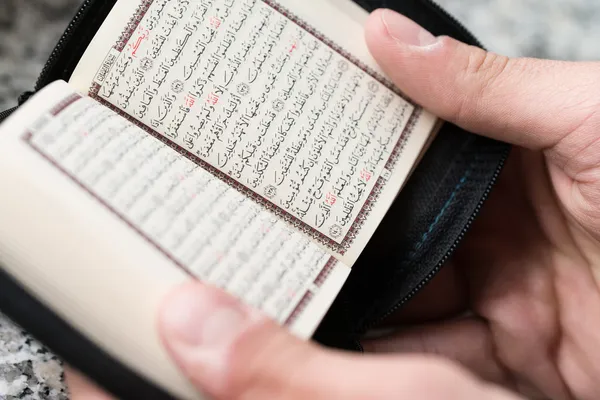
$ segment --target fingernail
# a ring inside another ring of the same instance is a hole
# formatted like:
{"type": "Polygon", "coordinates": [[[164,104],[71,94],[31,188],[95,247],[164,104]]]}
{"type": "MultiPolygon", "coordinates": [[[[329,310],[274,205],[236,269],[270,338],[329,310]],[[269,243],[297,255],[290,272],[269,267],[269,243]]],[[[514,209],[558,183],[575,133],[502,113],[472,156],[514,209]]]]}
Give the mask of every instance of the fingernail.
{"type": "Polygon", "coordinates": [[[168,346],[180,363],[192,365],[201,365],[216,372],[223,367],[230,349],[237,339],[250,325],[252,321],[247,312],[235,301],[216,289],[199,285],[184,288],[169,298],[163,308],[161,316],[161,321],[165,340],[168,346]]]}
{"type": "Polygon", "coordinates": [[[408,45],[424,47],[432,44],[436,42],[437,38],[429,32],[413,21],[402,15],[391,10],[385,9],[381,14],[382,21],[389,35],[397,41],[397,42],[408,45]]]}

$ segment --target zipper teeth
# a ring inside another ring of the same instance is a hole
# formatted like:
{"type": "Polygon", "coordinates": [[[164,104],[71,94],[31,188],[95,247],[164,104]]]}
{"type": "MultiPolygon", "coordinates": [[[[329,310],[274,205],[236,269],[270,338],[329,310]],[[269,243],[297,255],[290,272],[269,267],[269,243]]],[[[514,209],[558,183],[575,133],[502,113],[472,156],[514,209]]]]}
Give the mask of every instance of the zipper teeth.
{"type": "MultiPolygon", "coordinates": [[[[508,152],[506,152],[494,174],[492,179],[479,203],[463,229],[451,247],[438,264],[433,271],[431,271],[423,281],[398,303],[384,314],[385,315],[368,325],[365,329],[385,319],[413,297],[433,278],[456,249],[478,214],[483,204],[489,195],[505,162],[508,152]]],[[[39,90],[44,83],[46,76],[54,66],[56,61],[60,56],[66,43],[88,7],[93,3],[93,0],[85,0],[67,28],[52,52],[39,77],[35,86],[35,91],[39,90]]],[[[433,0],[423,0],[438,12],[442,14],[458,27],[464,35],[470,38],[474,42],[481,47],[483,46],[466,27],[437,3],[433,0]]],[[[16,108],[0,113],[0,121],[8,117],[16,108]]]]}
{"type": "Polygon", "coordinates": [[[0,112],[0,122],[1,122],[10,116],[17,108],[18,107],[14,107],[12,108],[2,112],[0,112]]]}
{"type": "MultiPolygon", "coordinates": [[[[471,216],[450,248],[432,271],[414,288],[401,300],[388,310],[382,316],[371,322],[364,325],[358,332],[364,332],[373,326],[383,321],[409,301],[424,287],[434,278],[442,267],[453,254],[476,218],[495,184],[509,154],[509,150],[506,150],[503,155],[498,166],[495,171],[493,176],[484,193],[471,216]]],[[[469,38],[479,47],[484,48],[480,41],[459,21],[455,17],[449,13],[434,0],[422,0],[436,11],[444,16],[448,19],[460,30],[462,34],[469,38]]],[[[363,349],[360,343],[357,339],[356,344],[359,349],[363,349]]]]}
{"type": "Polygon", "coordinates": [[[45,84],[46,76],[53,67],[61,55],[65,45],[70,38],[74,29],[78,24],[85,13],[86,9],[93,3],[93,0],[85,0],[71,21],[50,55],[35,85],[35,91],[38,91],[45,84]]]}
{"type": "Polygon", "coordinates": [[[366,331],[371,327],[383,321],[409,301],[425,286],[432,280],[443,266],[453,254],[463,239],[469,229],[481,210],[483,205],[489,196],[502,170],[508,156],[510,150],[508,148],[504,153],[496,170],[482,197],[460,233],[450,248],[432,271],[412,290],[401,300],[380,317],[365,326],[362,331],[366,331]]]}

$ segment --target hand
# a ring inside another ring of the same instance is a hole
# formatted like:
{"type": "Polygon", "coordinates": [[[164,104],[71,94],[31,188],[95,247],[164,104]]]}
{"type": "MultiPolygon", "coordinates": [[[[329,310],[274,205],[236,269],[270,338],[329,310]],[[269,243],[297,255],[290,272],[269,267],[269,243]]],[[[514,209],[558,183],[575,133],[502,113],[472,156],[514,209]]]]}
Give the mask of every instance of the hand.
{"type": "Polygon", "coordinates": [[[414,24],[390,12],[378,12],[370,21],[367,35],[371,51],[386,72],[407,95],[434,113],[471,131],[520,146],[511,155],[498,185],[451,264],[419,298],[387,324],[411,322],[411,327],[383,340],[364,342],[366,349],[378,352],[432,352],[458,361],[484,379],[504,385],[531,398],[574,399],[599,399],[600,395],[600,298],[598,282],[600,275],[600,118],[600,64],[559,62],[528,59],[510,59],[467,46],[447,38],[434,38],[414,24]],[[470,318],[450,319],[466,312],[473,314],[470,318]]]}
{"type": "MultiPolygon", "coordinates": [[[[165,345],[182,370],[199,390],[217,400],[254,399],[328,400],[335,399],[398,399],[411,398],[461,400],[517,400],[513,396],[496,387],[487,385],[464,370],[445,361],[423,356],[372,356],[350,355],[323,349],[294,337],[256,311],[241,304],[220,290],[197,283],[184,286],[170,296],[160,314],[159,325],[165,345]]],[[[68,380],[73,400],[110,400],[109,396],[99,394],[99,390],[76,374],[68,373],[68,380]]]]}
{"type": "MultiPolygon", "coordinates": [[[[379,11],[371,15],[366,32],[370,49],[390,77],[410,97],[444,119],[480,134],[521,146],[513,152],[498,185],[452,263],[408,306],[386,323],[403,327],[393,336],[363,342],[368,351],[387,354],[351,355],[329,350],[296,339],[261,316],[217,290],[196,283],[183,288],[166,301],[159,323],[166,347],[191,381],[215,399],[374,399],[517,400],[518,392],[534,398],[571,399],[595,399],[600,397],[600,293],[597,276],[600,272],[600,112],[600,64],[572,63],[524,59],[510,59],[470,47],[446,37],[436,38],[405,18],[390,11],[379,11]]],[[[89,399],[85,390],[72,389],[74,400],[89,399]]]]}

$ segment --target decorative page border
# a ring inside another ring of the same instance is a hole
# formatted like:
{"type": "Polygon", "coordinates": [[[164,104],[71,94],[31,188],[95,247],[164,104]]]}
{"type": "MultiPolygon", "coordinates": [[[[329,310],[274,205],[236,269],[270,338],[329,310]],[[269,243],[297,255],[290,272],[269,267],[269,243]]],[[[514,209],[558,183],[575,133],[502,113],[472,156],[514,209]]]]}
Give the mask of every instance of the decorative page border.
{"type": "Polygon", "coordinates": [[[82,96],[78,94],[74,94],[70,96],[69,96],[59,103],[53,108],[50,110],[50,114],[54,117],[59,115],[60,113],[68,107],[83,98],[82,97],[82,96]]]}
{"type": "Polygon", "coordinates": [[[306,309],[315,296],[312,291],[307,291],[293,311],[290,315],[285,321],[283,325],[286,327],[290,327],[293,325],[306,309]]]}
{"type": "MultiPolygon", "coordinates": [[[[196,280],[201,280],[198,276],[194,275],[191,271],[170,252],[151,238],[141,229],[124,215],[118,211],[94,191],[64,168],[53,158],[33,143],[32,140],[35,134],[33,131],[27,131],[22,137],[23,141],[37,154],[49,163],[84,191],[96,200],[141,237],[149,244],[161,253],[187,275],[196,280]]],[[[339,261],[334,257],[330,256],[329,260],[323,267],[315,279],[310,287],[306,289],[301,299],[282,323],[284,327],[291,327],[298,318],[299,318],[309,305],[313,298],[318,295],[319,290],[325,283],[335,268],[339,261]]],[[[74,94],[67,97],[50,110],[50,114],[55,117],[72,105],[78,101],[85,98],[78,94],[74,94]]]]}
{"type": "MultiPolygon", "coordinates": [[[[118,211],[77,178],[64,168],[54,159],[32,142],[35,132],[29,131],[23,135],[22,140],[36,153],[48,162],[59,171],[106,208],[140,236],[148,243],[164,255],[179,268],[188,275],[196,279],[198,278],[191,272],[169,252],[152,239],[142,230],[133,223],[125,216],[118,211]]],[[[50,114],[54,117],[58,116],[61,112],[85,97],[75,94],[66,98],[55,107],[50,110],[50,114]]]]}
{"type": "Polygon", "coordinates": [[[320,288],[324,285],[328,278],[331,274],[335,268],[337,263],[338,263],[337,259],[335,257],[331,257],[327,264],[324,266],[322,270],[317,277],[314,282],[314,285],[320,288]]]}
{"type": "MultiPolygon", "coordinates": [[[[348,232],[340,244],[336,242],[278,206],[232,178],[192,153],[168,139],[156,131],[98,95],[101,87],[98,83],[93,83],[89,91],[90,97],[122,116],[177,152],[200,166],[204,169],[298,229],[308,236],[335,252],[342,255],[348,251],[372,210],[387,183],[386,179],[379,177],[367,199],[348,232]]],[[[392,82],[363,63],[323,34],[274,0],[258,0],[270,7],[317,38],[332,50],[342,56],[414,107],[413,112],[409,119],[405,128],[392,152],[385,166],[386,170],[393,170],[403,152],[407,142],[411,136],[417,123],[423,112],[423,108],[415,104],[402,93],[392,82]]],[[[117,51],[122,52],[155,0],[140,0],[141,2],[114,47],[117,51]]]]}

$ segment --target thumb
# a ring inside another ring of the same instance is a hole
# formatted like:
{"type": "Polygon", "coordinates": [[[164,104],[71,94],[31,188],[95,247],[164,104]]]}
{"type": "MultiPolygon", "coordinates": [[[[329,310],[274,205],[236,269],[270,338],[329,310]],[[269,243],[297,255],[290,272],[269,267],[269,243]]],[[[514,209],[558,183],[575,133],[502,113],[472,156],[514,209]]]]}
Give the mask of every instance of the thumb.
{"type": "Polygon", "coordinates": [[[159,318],[159,326],[165,345],[184,372],[200,391],[217,400],[308,399],[314,400],[345,399],[382,399],[407,398],[461,400],[516,400],[500,389],[485,385],[454,365],[431,358],[419,357],[351,356],[322,349],[312,344],[297,339],[257,312],[241,304],[220,290],[195,283],[180,288],[167,299],[159,318]]]}
{"type": "Polygon", "coordinates": [[[588,134],[588,138],[579,137],[576,144],[565,141],[569,151],[575,151],[574,147],[584,147],[586,139],[593,141],[592,136],[597,134],[600,123],[600,117],[596,114],[600,100],[598,94],[600,87],[600,63],[576,63],[531,59],[513,59],[495,54],[457,41],[448,37],[435,37],[414,22],[391,10],[378,10],[371,15],[366,28],[367,42],[372,53],[386,73],[403,92],[417,103],[442,118],[457,124],[470,131],[532,149],[550,149],[573,132],[588,134]]]}

